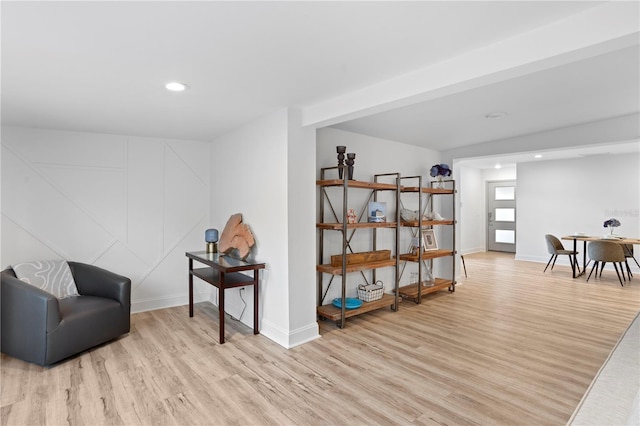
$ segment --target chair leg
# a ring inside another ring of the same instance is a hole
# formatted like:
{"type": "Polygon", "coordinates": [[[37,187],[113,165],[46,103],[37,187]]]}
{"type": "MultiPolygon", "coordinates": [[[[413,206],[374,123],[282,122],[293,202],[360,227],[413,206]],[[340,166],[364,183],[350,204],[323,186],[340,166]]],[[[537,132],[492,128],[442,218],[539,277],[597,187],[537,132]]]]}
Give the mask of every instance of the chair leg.
{"type": "Polygon", "coordinates": [[[604,267],[606,263],[604,260],[601,264],[599,275],[601,277],[604,267]]]}
{"type": "MultiPolygon", "coordinates": [[[[618,277],[619,281],[621,285],[622,286],[623,286],[623,282],[620,276],[620,274],[618,270],[617,264],[614,261],[613,264],[618,277]]],[[[623,271],[623,275],[624,277],[624,273],[623,271]]]]}
{"type": "Polygon", "coordinates": [[[546,272],[546,271],[549,266],[551,262],[554,258],[554,255],[551,255],[551,256],[543,272],[543,273],[546,272]]]}
{"type": "Polygon", "coordinates": [[[553,268],[555,265],[555,263],[557,259],[558,255],[557,254],[553,256],[553,261],[551,266],[551,270],[553,270],[553,268]]]}
{"type": "Polygon", "coordinates": [[[629,264],[627,260],[625,260],[626,270],[627,268],[627,273],[629,280],[630,281],[633,276],[633,275],[630,268],[629,264]]]}
{"type": "MultiPolygon", "coordinates": [[[[461,258],[464,270],[465,278],[467,277],[466,265],[465,262],[463,254],[462,256],[461,254],[461,258]]],[[[545,269],[546,271],[546,268],[545,269]]]]}
{"type": "Polygon", "coordinates": [[[588,282],[595,268],[596,272],[596,276],[597,278],[598,269],[597,271],[599,261],[594,261],[594,265],[593,265],[589,274],[586,281],[588,282]]]}
{"type": "Polygon", "coordinates": [[[637,259],[633,256],[633,251],[627,245],[623,245],[623,249],[625,253],[625,257],[628,258],[633,258],[633,259],[638,267],[640,268],[640,264],[637,259]]]}

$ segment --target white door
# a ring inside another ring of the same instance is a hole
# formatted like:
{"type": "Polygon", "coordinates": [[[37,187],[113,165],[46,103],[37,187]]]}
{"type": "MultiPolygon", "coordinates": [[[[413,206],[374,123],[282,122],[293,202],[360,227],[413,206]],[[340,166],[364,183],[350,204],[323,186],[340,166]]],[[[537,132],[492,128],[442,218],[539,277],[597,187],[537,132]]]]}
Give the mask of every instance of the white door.
{"type": "Polygon", "coordinates": [[[487,182],[487,247],[489,251],[498,251],[515,253],[516,249],[516,181],[501,181],[499,182],[487,182]]]}

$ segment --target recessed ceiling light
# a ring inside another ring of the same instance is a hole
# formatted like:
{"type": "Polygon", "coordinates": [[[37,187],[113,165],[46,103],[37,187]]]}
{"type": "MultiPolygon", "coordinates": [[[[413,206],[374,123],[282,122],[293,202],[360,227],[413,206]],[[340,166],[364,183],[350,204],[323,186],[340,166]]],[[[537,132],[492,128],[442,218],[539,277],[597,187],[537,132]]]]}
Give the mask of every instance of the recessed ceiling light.
{"type": "Polygon", "coordinates": [[[537,158],[538,159],[543,157],[542,154],[537,154],[533,156],[535,157],[533,158],[537,158]]]}
{"type": "Polygon", "coordinates": [[[184,83],[178,82],[170,82],[165,85],[165,86],[167,90],[173,91],[177,91],[177,92],[186,90],[188,87],[188,85],[184,83]]]}
{"type": "Polygon", "coordinates": [[[487,113],[485,116],[485,118],[490,119],[500,119],[505,118],[508,114],[505,112],[490,112],[492,113],[487,113]]]}
{"type": "Polygon", "coordinates": [[[499,164],[497,164],[493,167],[496,169],[501,169],[501,165],[499,164]]]}

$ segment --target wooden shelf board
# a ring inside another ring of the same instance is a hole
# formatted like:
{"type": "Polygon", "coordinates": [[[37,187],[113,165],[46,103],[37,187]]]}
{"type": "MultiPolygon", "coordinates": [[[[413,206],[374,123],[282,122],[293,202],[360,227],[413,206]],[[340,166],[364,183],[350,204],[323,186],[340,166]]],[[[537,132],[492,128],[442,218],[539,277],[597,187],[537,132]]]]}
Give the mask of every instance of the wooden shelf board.
{"type": "MultiPolygon", "coordinates": [[[[358,223],[351,223],[347,224],[347,229],[361,229],[384,228],[397,228],[397,222],[360,222],[358,223]]],[[[319,223],[315,226],[320,229],[337,230],[343,230],[343,223],[319,223]]]]}
{"type": "MultiPolygon", "coordinates": [[[[451,256],[455,253],[451,250],[439,249],[437,250],[425,250],[423,253],[422,259],[425,260],[443,257],[451,256]]],[[[406,253],[399,256],[400,260],[404,261],[408,261],[417,262],[418,260],[418,256],[410,253],[406,253]]]]}
{"type": "MultiPolygon", "coordinates": [[[[422,226],[424,227],[438,225],[453,225],[455,221],[451,220],[438,220],[440,221],[432,220],[423,220],[422,222],[422,226]]],[[[416,219],[415,221],[403,221],[401,222],[401,226],[410,227],[419,227],[419,223],[416,219]]]]}
{"type": "MultiPolygon", "coordinates": [[[[396,190],[398,189],[397,185],[393,184],[381,183],[369,182],[353,180],[348,180],[348,188],[355,188],[377,190],[396,190]]],[[[344,184],[343,180],[339,179],[332,179],[328,180],[317,180],[316,183],[319,186],[325,187],[332,186],[343,186],[344,184]]]]}
{"type": "MultiPolygon", "coordinates": [[[[363,304],[360,308],[352,309],[347,309],[345,312],[345,318],[347,318],[371,311],[390,306],[395,305],[395,296],[388,294],[384,294],[382,298],[376,301],[368,302],[363,302],[363,304]]],[[[318,306],[317,311],[318,315],[329,320],[337,321],[341,319],[341,309],[330,304],[318,306]]]]}
{"type": "MultiPolygon", "coordinates": [[[[393,256],[392,258],[378,261],[356,264],[347,265],[346,270],[347,273],[359,271],[384,267],[395,266],[396,262],[395,258],[393,256]]],[[[316,265],[317,272],[321,272],[336,275],[342,275],[342,266],[335,267],[329,264],[316,265]]]]}
{"type": "MultiPolygon", "coordinates": [[[[440,188],[422,187],[422,193],[439,194],[452,194],[454,193],[453,189],[440,188]]],[[[414,186],[412,187],[401,187],[401,192],[420,192],[420,187],[414,186]]]]}
{"type": "MultiPolygon", "coordinates": [[[[422,296],[444,289],[448,289],[451,285],[452,281],[448,279],[436,278],[434,286],[428,287],[422,286],[421,293],[422,296]]],[[[413,283],[399,288],[399,294],[403,297],[417,299],[418,295],[418,287],[417,283],[413,283]]]]}
{"type": "MultiPolygon", "coordinates": [[[[397,190],[398,188],[395,184],[370,182],[354,180],[348,180],[348,188],[355,188],[377,190],[397,190]]],[[[317,180],[315,184],[322,187],[343,186],[344,184],[343,180],[339,179],[326,179],[324,180],[317,180]]],[[[435,194],[453,194],[454,190],[452,189],[442,188],[422,187],[422,193],[435,194]]],[[[409,187],[400,186],[400,192],[420,192],[420,187],[415,186],[409,187]]]]}
{"type": "MultiPolygon", "coordinates": [[[[227,288],[253,285],[253,277],[239,272],[230,272],[225,274],[224,273],[225,287],[227,288]]],[[[192,275],[201,279],[217,287],[220,287],[220,272],[210,267],[202,268],[193,269],[192,275]]]]}

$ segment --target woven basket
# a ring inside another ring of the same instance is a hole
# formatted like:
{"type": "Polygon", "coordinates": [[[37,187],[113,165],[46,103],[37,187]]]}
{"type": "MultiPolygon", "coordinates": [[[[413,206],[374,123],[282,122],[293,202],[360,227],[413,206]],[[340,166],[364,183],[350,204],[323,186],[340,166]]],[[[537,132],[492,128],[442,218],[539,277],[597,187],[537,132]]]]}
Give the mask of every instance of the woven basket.
{"type": "Polygon", "coordinates": [[[382,298],[384,293],[384,286],[382,281],[377,281],[375,284],[365,285],[360,284],[357,289],[358,297],[361,300],[365,302],[369,302],[378,300],[382,298]]]}

